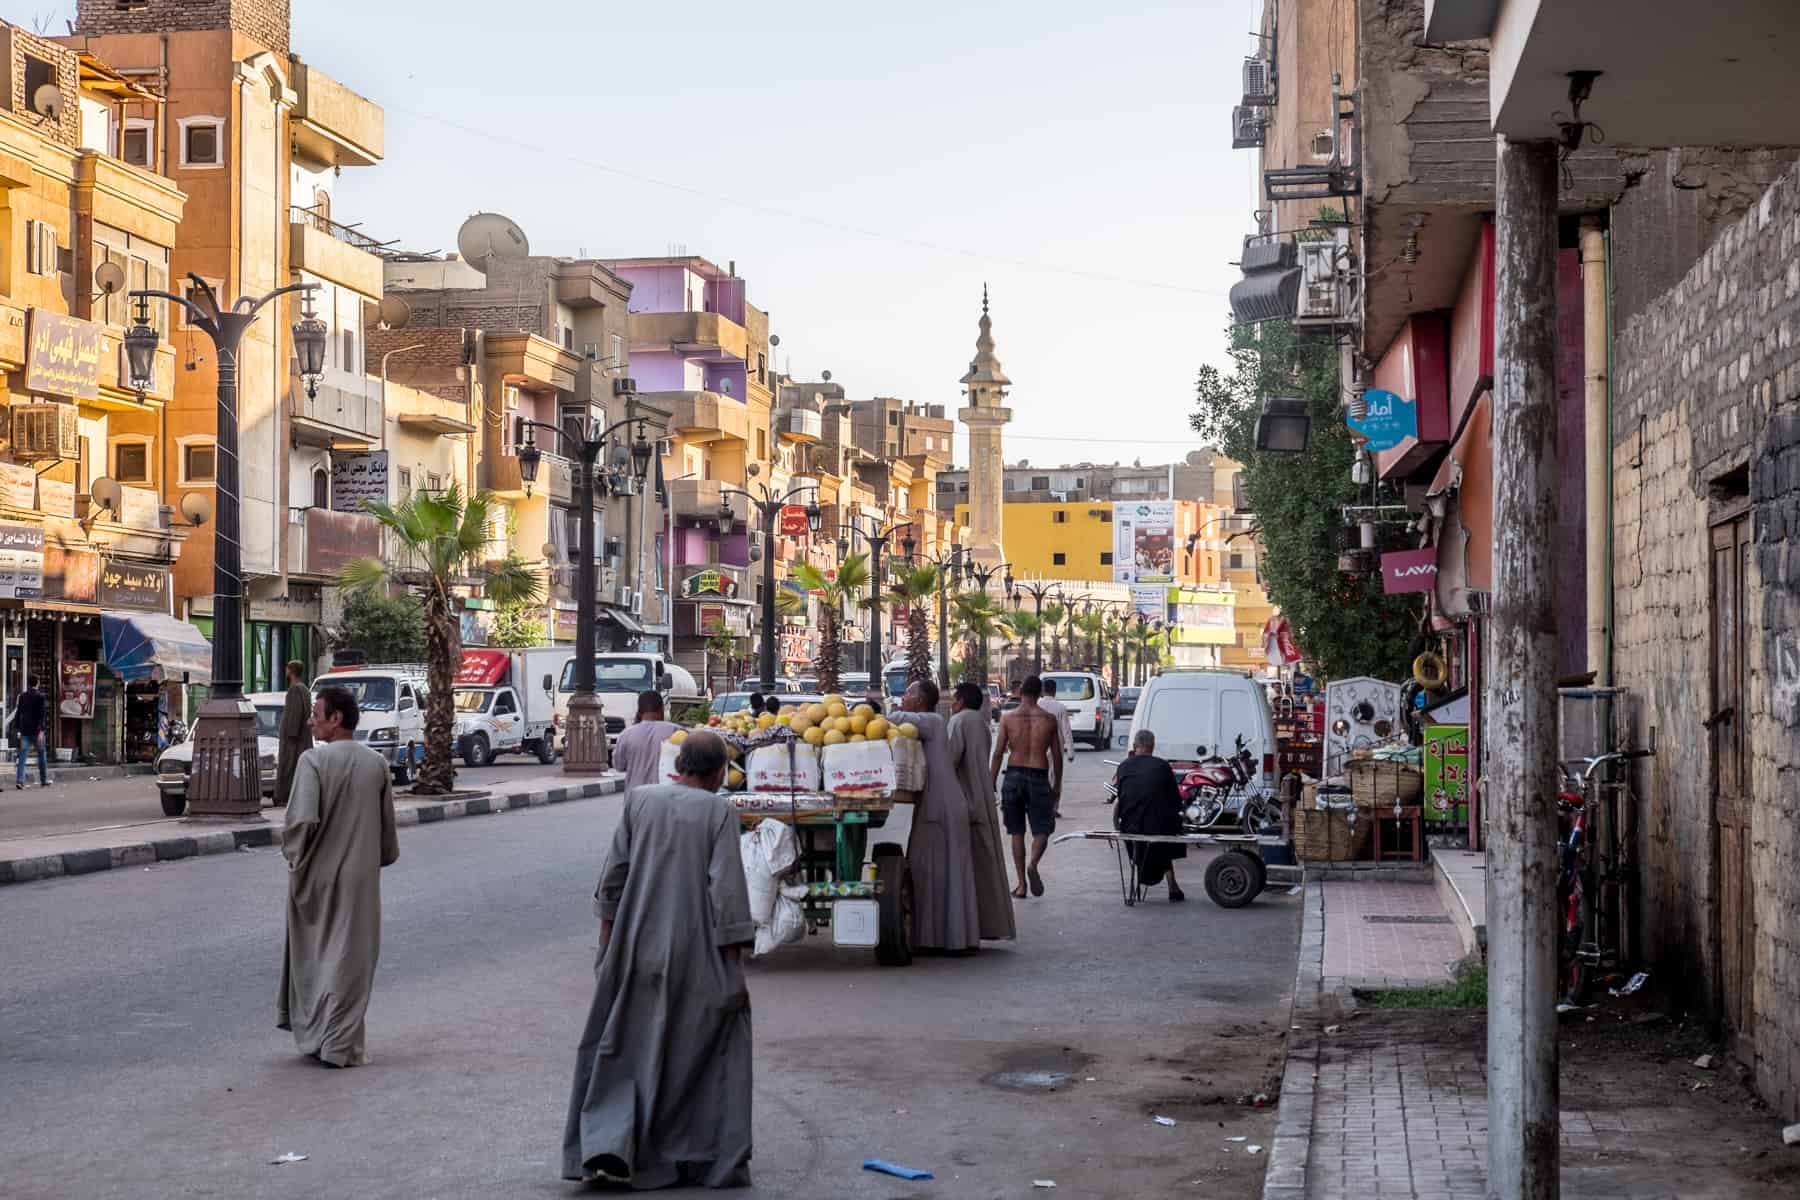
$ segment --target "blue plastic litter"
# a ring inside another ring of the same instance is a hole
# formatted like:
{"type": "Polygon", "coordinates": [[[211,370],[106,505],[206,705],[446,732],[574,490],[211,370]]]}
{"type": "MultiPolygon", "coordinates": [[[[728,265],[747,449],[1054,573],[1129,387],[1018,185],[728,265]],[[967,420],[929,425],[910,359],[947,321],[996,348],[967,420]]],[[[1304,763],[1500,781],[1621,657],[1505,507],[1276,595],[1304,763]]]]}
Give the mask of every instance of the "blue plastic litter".
{"type": "Polygon", "coordinates": [[[863,1169],[893,1176],[909,1181],[928,1180],[935,1178],[931,1172],[902,1166],[878,1159],[866,1159],[863,1164],[863,1169]]]}

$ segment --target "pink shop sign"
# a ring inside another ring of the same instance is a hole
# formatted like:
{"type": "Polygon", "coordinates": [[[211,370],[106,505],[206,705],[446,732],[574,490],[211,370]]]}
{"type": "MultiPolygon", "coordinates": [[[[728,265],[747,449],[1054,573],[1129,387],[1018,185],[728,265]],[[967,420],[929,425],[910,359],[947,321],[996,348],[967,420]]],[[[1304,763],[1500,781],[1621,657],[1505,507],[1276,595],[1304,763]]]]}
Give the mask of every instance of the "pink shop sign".
{"type": "Polygon", "coordinates": [[[1384,593],[1392,594],[1434,591],[1437,574],[1437,551],[1434,546],[1410,551],[1384,553],[1380,560],[1384,593]]]}

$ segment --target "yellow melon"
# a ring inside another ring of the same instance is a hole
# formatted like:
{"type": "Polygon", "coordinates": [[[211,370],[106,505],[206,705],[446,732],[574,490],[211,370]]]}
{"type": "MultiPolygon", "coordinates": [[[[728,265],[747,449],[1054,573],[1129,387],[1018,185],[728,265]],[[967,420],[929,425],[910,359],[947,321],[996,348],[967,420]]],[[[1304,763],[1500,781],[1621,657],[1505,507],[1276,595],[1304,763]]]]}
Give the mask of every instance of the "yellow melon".
{"type": "Polygon", "coordinates": [[[851,715],[858,715],[866,718],[870,718],[874,716],[875,712],[872,706],[866,703],[855,705],[851,715]]]}
{"type": "Polygon", "coordinates": [[[866,733],[870,724],[869,715],[858,712],[849,717],[851,733],[862,734],[866,733]]]}
{"type": "Polygon", "coordinates": [[[863,731],[871,740],[875,740],[887,737],[893,727],[887,719],[876,715],[868,721],[866,727],[863,731]]]}
{"type": "Polygon", "coordinates": [[[847,740],[847,735],[840,730],[834,729],[824,735],[823,739],[824,745],[834,745],[845,744],[847,740]]]}
{"type": "Polygon", "coordinates": [[[899,725],[899,730],[902,736],[909,738],[916,739],[920,736],[917,727],[912,722],[906,722],[899,725]]]}
{"type": "Polygon", "coordinates": [[[804,731],[802,736],[809,745],[817,746],[824,743],[826,735],[824,730],[817,726],[811,726],[804,731]]]}
{"type": "Polygon", "coordinates": [[[865,735],[858,733],[852,733],[847,740],[851,743],[863,743],[869,740],[865,735]]]}

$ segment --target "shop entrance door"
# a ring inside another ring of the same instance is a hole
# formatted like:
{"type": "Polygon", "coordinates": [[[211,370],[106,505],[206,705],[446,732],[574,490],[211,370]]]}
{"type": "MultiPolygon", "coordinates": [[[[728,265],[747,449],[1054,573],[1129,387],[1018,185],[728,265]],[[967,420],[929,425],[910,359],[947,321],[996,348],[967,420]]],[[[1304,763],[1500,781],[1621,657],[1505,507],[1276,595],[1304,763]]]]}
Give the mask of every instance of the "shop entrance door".
{"type": "Polygon", "coordinates": [[[1723,1021],[1744,1046],[1751,1036],[1753,1021],[1752,987],[1755,953],[1755,912],[1751,881],[1751,830],[1745,732],[1747,725],[1745,682],[1745,582],[1749,543],[1748,518],[1741,516],[1712,528],[1710,565],[1711,609],[1711,713],[1706,722],[1710,735],[1713,770],[1716,865],[1719,888],[1717,941],[1723,1021]]]}

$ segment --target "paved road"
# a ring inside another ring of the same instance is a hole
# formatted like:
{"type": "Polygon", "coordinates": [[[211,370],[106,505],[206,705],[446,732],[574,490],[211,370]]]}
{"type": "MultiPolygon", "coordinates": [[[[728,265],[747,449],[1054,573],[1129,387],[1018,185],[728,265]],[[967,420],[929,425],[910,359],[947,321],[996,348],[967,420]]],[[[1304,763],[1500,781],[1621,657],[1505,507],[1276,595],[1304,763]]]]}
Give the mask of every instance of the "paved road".
{"type": "MultiPolygon", "coordinates": [[[[609,798],[403,830],[401,861],[384,876],[384,954],[369,1018],[371,1067],[330,1072],[300,1058],[272,1022],[281,941],[282,873],[276,852],[258,851],[7,888],[0,896],[0,1193],[10,1197],[569,1196],[554,1170],[575,1041],[589,1000],[595,927],[588,900],[619,801],[609,798]],[[299,1165],[268,1165],[287,1150],[311,1156],[299,1165]]],[[[1063,1196],[1257,1195],[1262,1163],[1227,1135],[1268,1144],[1274,1116],[1233,1102],[1275,1075],[1297,938],[1297,901],[1281,893],[1231,913],[1205,902],[1190,864],[1187,905],[1120,906],[1110,852],[1079,842],[1052,849],[1047,897],[1020,905],[1021,940],[970,959],[926,960],[896,971],[812,940],[751,968],[757,1039],[755,1195],[790,1197],[1027,1197],[1034,1179],[1055,1179],[1063,1196]],[[993,1076],[1018,1071],[1068,1071],[1071,1081],[1054,1093],[1007,1090],[993,1076]],[[870,1155],[935,1170],[937,1183],[913,1185],[858,1169],[870,1155]]],[[[1083,751],[1065,808],[1069,825],[1100,826],[1099,756],[1083,751]]]]}
{"type": "MultiPolygon", "coordinates": [[[[60,834],[102,827],[130,825],[165,819],[153,775],[93,780],[74,773],[44,789],[33,785],[22,791],[15,789],[10,769],[0,776],[0,839],[60,834]]],[[[512,781],[555,774],[561,767],[545,767],[533,757],[506,756],[487,768],[471,769],[458,765],[457,778],[459,787],[502,788],[512,781]]]]}

